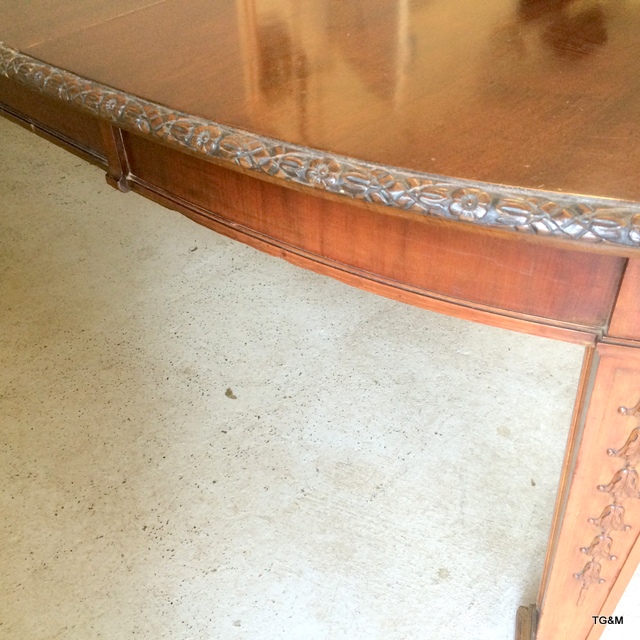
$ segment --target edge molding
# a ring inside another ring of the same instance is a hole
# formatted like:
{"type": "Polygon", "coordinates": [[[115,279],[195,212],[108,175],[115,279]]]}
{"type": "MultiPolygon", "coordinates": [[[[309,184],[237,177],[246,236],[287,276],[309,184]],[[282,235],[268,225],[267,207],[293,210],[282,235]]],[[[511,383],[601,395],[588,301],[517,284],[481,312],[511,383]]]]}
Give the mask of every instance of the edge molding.
{"type": "Polygon", "coordinates": [[[630,247],[640,247],[640,204],[575,195],[570,196],[455,179],[371,163],[262,136],[184,113],[107,86],[30,57],[0,42],[0,75],[95,116],[120,128],[182,150],[280,180],[323,191],[353,200],[446,220],[457,220],[485,227],[584,242],[592,244],[601,243],[630,247]]]}

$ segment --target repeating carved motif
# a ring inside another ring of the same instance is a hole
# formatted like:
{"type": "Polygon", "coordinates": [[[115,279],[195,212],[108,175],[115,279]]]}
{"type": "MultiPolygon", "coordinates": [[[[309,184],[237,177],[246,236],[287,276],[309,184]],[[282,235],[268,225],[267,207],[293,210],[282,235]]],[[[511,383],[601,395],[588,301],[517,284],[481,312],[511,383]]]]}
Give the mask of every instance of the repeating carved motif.
{"type": "Polygon", "coordinates": [[[636,498],[640,497],[640,493],[638,489],[639,485],[639,480],[638,473],[632,468],[626,467],[618,471],[608,485],[598,485],[598,491],[610,493],[616,503],[620,502],[622,498],[636,498]]]}
{"type": "Polygon", "coordinates": [[[614,505],[616,504],[606,506],[601,515],[597,518],[589,518],[588,522],[600,528],[603,533],[614,531],[626,531],[632,528],[631,526],[624,523],[624,517],[625,509],[620,505],[614,505]]]}
{"type": "Polygon", "coordinates": [[[582,582],[582,588],[578,600],[578,605],[582,604],[586,596],[586,593],[591,585],[604,583],[606,581],[599,576],[602,568],[600,563],[594,560],[590,560],[579,573],[574,574],[574,577],[582,582]]]}
{"type": "Polygon", "coordinates": [[[600,529],[600,534],[594,538],[589,546],[580,548],[581,552],[590,556],[590,560],[580,572],[573,575],[582,584],[578,599],[578,605],[583,603],[590,586],[603,583],[606,579],[599,577],[602,569],[601,560],[616,561],[616,556],[611,553],[613,543],[612,532],[625,532],[632,528],[624,522],[625,510],[622,503],[627,500],[640,498],[640,477],[635,467],[640,462],[640,402],[631,408],[619,407],[618,412],[625,416],[636,418],[639,423],[631,432],[621,449],[607,449],[607,456],[625,459],[626,465],[614,474],[610,482],[596,486],[598,491],[609,494],[614,502],[606,506],[598,518],[588,518],[588,522],[600,529]]]}
{"type": "Polygon", "coordinates": [[[620,450],[608,449],[607,453],[609,456],[622,458],[626,460],[627,464],[634,467],[640,460],[640,427],[636,427],[631,433],[624,446],[620,450]]]}
{"type": "Polygon", "coordinates": [[[581,548],[580,550],[587,555],[592,556],[592,559],[598,561],[602,559],[606,559],[612,561],[618,558],[610,553],[613,541],[612,538],[606,535],[599,535],[593,539],[590,546],[581,548]]]}
{"type": "Polygon", "coordinates": [[[558,196],[538,191],[475,183],[373,164],[280,141],[213,122],[172,109],[83,78],[72,73],[36,60],[0,43],[0,74],[33,89],[90,113],[121,128],[198,155],[223,161],[275,178],[357,200],[439,218],[464,221],[484,226],[595,243],[601,242],[640,248],[640,205],[583,197],[558,196]]]}
{"type": "Polygon", "coordinates": [[[640,401],[634,407],[628,408],[623,406],[619,407],[618,412],[626,416],[640,417],[640,401]]]}

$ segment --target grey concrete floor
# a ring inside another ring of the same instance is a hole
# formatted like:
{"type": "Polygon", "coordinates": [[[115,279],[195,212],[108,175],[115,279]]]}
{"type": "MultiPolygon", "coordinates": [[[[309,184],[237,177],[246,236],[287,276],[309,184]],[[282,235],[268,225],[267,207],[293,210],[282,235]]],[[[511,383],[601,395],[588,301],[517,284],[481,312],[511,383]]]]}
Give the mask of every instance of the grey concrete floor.
{"type": "MultiPolygon", "coordinates": [[[[107,186],[101,171],[0,118],[0,638],[10,640],[88,639],[353,640],[506,640],[512,638],[515,608],[535,600],[582,351],[577,347],[451,319],[386,300],[302,270],[224,238],[138,196],[119,194],[107,186]]],[[[637,638],[639,585],[632,586],[618,610],[626,624],[605,631],[606,640],[637,638]]]]}

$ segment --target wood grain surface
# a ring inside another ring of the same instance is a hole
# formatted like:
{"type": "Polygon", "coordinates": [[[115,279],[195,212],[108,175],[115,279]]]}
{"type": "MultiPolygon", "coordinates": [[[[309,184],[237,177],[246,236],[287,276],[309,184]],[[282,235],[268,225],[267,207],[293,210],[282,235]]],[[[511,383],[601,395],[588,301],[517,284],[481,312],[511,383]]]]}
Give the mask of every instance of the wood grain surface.
{"type": "Polygon", "coordinates": [[[102,0],[84,0],[80,3],[76,0],[30,0],[23,2],[12,0],[0,0],[0,9],[2,38],[12,41],[17,48],[23,49],[51,39],[58,38],[133,12],[141,8],[158,4],[164,0],[110,0],[106,2],[102,0]]]}
{"type": "Polygon", "coordinates": [[[49,133],[54,140],[56,136],[65,139],[68,143],[76,146],[78,150],[83,151],[92,156],[102,165],[106,164],[107,146],[104,142],[99,121],[89,115],[76,111],[71,111],[63,105],[51,98],[35,94],[31,90],[10,81],[0,76],[0,106],[11,115],[21,117],[25,123],[37,126],[43,131],[49,133]]]}
{"type": "MultiPolygon", "coordinates": [[[[33,100],[53,98],[56,102],[98,119],[104,123],[142,135],[187,153],[232,166],[234,170],[256,174],[262,179],[288,183],[291,188],[316,190],[324,198],[352,199],[362,205],[477,225],[491,232],[513,231],[551,239],[555,243],[568,243],[582,250],[635,255],[630,249],[640,248],[640,204],[533,190],[469,181],[454,177],[432,175],[368,162],[263,136],[199,117],[137,96],[78,75],[27,55],[0,43],[0,75],[34,92],[33,100]]],[[[0,102],[12,103],[13,95],[3,96],[0,86],[0,102]]]]}
{"type": "Polygon", "coordinates": [[[469,319],[587,345],[538,602],[518,614],[518,640],[596,640],[601,630],[592,626],[591,614],[611,614],[640,557],[639,452],[633,444],[640,413],[619,408],[640,405],[640,180],[640,99],[640,4],[635,2],[563,0],[414,1],[404,0],[294,0],[88,1],[79,6],[66,0],[37,1],[27,9],[16,0],[0,0],[0,41],[21,51],[0,47],[0,111],[85,158],[105,166],[109,183],[124,191],[132,189],[226,235],[305,267],[400,301],[469,319]],[[610,518],[622,509],[633,532],[610,518]]]}
{"type": "Polygon", "coordinates": [[[263,236],[280,245],[354,271],[372,280],[380,279],[421,292],[446,296],[450,299],[537,318],[538,322],[549,321],[595,330],[607,323],[626,261],[622,258],[516,242],[512,238],[494,237],[479,230],[417,217],[399,217],[390,212],[386,214],[342,202],[329,201],[255,179],[185,154],[159,146],[140,137],[125,134],[125,144],[132,177],[160,189],[177,200],[220,215],[230,223],[263,236]]]}
{"type": "Polygon", "coordinates": [[[640,181],[630,179],[629,170],[640,165],[640,102],[635,98],[640,80],[639,4],[612,0],[599,2],[501,0],[415,3],[402,0],[328,0],[253,2],[249,0],[167,0],[131,11],[105,19],[103,4],[94,0],[96,21],[68,33],[57,14],[71,3],[55,0],[41,7],[38,21],[50,20],[50,37],[30,47],[28,34],[39,29],[21,3],[4,1],[2,40],[31,55],[106,84],[212,120],[300,144],[374,162],[472,180],[629,200],[640,200],[640,181]]]}

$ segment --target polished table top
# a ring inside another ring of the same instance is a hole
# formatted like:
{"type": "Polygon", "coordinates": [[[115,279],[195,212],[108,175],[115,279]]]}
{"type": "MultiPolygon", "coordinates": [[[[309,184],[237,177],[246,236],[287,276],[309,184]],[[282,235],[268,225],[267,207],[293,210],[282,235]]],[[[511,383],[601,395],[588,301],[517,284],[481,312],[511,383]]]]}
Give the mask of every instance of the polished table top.
{"type": "Polygon", "coordinates": [[[466,1],[432,0],[215,0],[139,0],[79,3],[67,0],[19,2],[0,0],[0,40],[21,52],[118,89],[220,123],[294,143],[368,161],[440,175],[534,189],[640,201],[640,183],[634,174],[640,164],[640,38],[640,3],[636,1],[506,0],[466,1]]]}
{"type": "Polygon", "coordinates": [[[131,190],[185,214],[212,229],[298,265],[403,302],[489,324],[584,344],[585,355],[538,601],[518,614],[517,640],[596,640],[592,613],[610,613],[640,559],[640,540],[626,534],[621,517],[637,532],[640,521],[638,435],[640,426],[640,200],[639,161],[640,0],[237,0],[39,1],[0,0],[0,112],[105,169],[108,183],[124,191],[131,190]]]}

